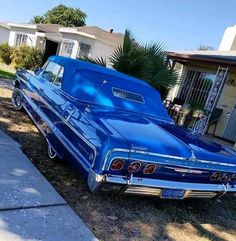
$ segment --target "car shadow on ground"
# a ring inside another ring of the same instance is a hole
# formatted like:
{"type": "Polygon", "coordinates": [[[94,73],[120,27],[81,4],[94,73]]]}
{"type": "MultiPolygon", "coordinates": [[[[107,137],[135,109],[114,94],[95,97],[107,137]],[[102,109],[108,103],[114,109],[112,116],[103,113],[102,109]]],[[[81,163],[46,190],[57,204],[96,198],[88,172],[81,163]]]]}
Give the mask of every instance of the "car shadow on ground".
{"type": "Polygon", "coordinates": [[[236,216],[235,197],[230,196],[223,198],[221,202],[213,200],[204,200],[200,199],[179,201],[163,200],[147,197],[118,195],[110,193],[104,193],[97,195],[92,195],[89,191],[85,182],[78,173],[66,162],[55,162],[47,158],[47,143],[24,112],[16,112],[13,108],[10,101],[10,90],[5,90],[3,96],[0,96],[0,128],[21,144],[23,151],[33,163],[78,214],[100,240],[169,240],[174,241],[185,240],[211,240],[222,241],[235,240],[236,234],[236,216]]]}

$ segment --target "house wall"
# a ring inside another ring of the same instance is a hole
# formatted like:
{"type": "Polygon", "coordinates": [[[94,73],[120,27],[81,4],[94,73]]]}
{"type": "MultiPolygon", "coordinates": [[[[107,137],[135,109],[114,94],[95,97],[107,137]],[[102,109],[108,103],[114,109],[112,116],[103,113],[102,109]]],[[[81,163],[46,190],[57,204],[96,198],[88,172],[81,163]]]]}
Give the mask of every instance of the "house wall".
{"type": "Polygon", "coordinates": [[[106,58],[111,56],[112,53],[115,48],[115,46],[113,45],[108,44],[103,42],[99,40],[97,40],[94,45],[93,51],[93,55],[94,57],[98,57],[102,56],[106,58]]]}
{"type": "Polygon", "coordinates": [[[16,27],[12,27],[10,33],[9,40],[9,44],[10,46],[14,46],[15,44],[15,40],[17,32],[18,33],[27,34],[28,38],[27,41],[27,45],[32,46],[30,47],[35,47],[36,45],[37,40],[37,36],[35,34],[37,30],[35,29],[21,28],[17,27],[16,29],[16,27]]]}
{"type": "MultiPolygon", "coordinates": [[[[112,53],[116,46],[103,42],[99,40],[90,38],[83,36],[75,34],[67,33],[63,33],[63,37],[62,42],[65,41],[67,41],[74,42],[74,46],[73,51],[71,56],[72,58],[76,58],[79,50],[79,42],[87,44],[91,46],[90,53],[90,57],[92,58],[101,57],[101,56],[105,58],[110,57],[112,53]]],[[[61,54],[61,49],[60,52],[61,54]]]]}
{"type": "MultiPolygon", "coordinates": [[[[217,124],[217,129],[216,127],[215,135],[220,137],[224,137],[224,133],[230,116],[229,114],[231,113],[236,102],[236,85],[231,85],[227,82],[224,87],[223,90],[216,107],[219,108],[223,109],[223,112],[217,124]]],[[[200,66],[194,66],[188,65],[190,66],[184,66],[182,69],[182,75],[181,79],[182,81],[185,74],[188,70],[193,69],[197,71],[205,71],[215,73],[217,72],[218,66],[215,66],[206,64],[205,63],[204,68],[200,66]]],[[[236,69],[230,69],[229,67],[228,78],[231,79],[235,80],[235,84],[236,82],[236,69]]],[[[212,134],[213,134],[214,130],[214,125],[211,125],[208,132],[212,134]]],[[[171,96],[172,99],[177,96],[178,91],[174,93],[174,96],[171,96]]],[[[181,85],[180,83],[180,87],[181,89],[181,85]]],[[[235,122],[236,124],[236,119],[235,122]]]]}
{"type": "Polygon", "coordinates": [[[220,51],[225,51],[236,50],[236,26],[234,26],[230,27],[226,28],[226,29],[222,38],[219,48],[220,51]]]}
{"type": "MultiPolygon", "coordinates": [[[[79,50],[79,43],[81,42],[87,44],[91,46],[91,57],[94,57],[92,53],[93,53],[94,44],[95,40],[90,38],[85,37],[77,34],[65,33],[63,33],[63,37],[62,42],[65,41],[74,42],[75,45],[74,46],[73,51],[71,56],[72,58],[76,58],[79,50]]],[[[61,55],[61,51],[60,49],[60,53],[61,55]]]]}
{"type": "MultiPolygon", "coordinates": [[[[230,117],[230,113],[231,113],[236,102],[236,86],[230,85],[227,82],[224,88],[220,99],[219,100],[217,107],[223,109],[223,112],[221,117],[217,124],[217,127],[215,135],[220,137],[224,137],[224,133],[229,119],[230,117]]],[[[236,74],[234,73],[229,73],[229,78],[232,79],[236,80],[236,74]]],[[[235,123],[236,125],[236,121],[235,119],[235,123]]]]}
{"type": "Polygon", "coordinates": [[[0,45],[2,43],[9,42],[9,40],[10,30],[2,27],[0,27],[0,45]]]}

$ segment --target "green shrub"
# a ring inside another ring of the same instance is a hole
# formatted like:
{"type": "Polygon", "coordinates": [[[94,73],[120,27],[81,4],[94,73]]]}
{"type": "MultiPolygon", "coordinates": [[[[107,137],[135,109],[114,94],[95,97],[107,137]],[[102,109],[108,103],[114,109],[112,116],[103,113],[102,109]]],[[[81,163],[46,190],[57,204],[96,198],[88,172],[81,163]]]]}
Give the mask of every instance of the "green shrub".
{"type": "Polygon", "coordinates": [[[11,59],[10,57],[13,51],[13,48],[8,45],[8,43],[4,43],[0,44],[0,57],[5,64],[9,64],[11,63],[11,59]]]}
{"type": "Polygon", "coordinates": [[[43,54],[41,50],[37,48],[32,47],[25,45],[21,45],[21,46],[14,49],[11,55],[12,66],[16,68],[24,68],[28,70],[32,70],[41,65],[43,60],[43,54]]]}

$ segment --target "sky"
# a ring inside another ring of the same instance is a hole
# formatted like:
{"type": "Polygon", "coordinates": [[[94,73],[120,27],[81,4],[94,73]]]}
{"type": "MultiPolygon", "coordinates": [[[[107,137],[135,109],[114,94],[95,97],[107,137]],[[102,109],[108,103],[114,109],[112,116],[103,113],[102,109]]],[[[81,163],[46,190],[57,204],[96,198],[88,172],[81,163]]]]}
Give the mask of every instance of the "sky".
{"type": "Polygon", "coordinates": [[[0,0],[0,22],[15,22],[26,23],[30,21],[34,15],[41,15],[51,8],[61,3],[68,6],[79,8],[87,14],[86,24],[98,26],[107,30],[113,28],[115,32],[124,32],[126,28],[131,30],[137,40],[143,43],[151,43],[157,41],[164,43],[167,50],[195,50],[202,44],[211,46],[218,49],[224,30],[228,27],[236,24],[236,0],[63,0],[59,1],[55,0],[0,0]]]}

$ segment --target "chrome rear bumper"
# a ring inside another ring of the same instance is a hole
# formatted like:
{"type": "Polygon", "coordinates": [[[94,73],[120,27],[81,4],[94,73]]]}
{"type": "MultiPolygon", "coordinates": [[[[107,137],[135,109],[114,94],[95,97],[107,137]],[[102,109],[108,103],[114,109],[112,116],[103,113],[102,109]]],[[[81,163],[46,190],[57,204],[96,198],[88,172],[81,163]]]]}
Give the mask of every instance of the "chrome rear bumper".
{"type": "Polygon", "coordinates": [[[109,191],[114,191],[126,194],[145,195],[161,197],[161,194],[164,189],[181,189],[186,191],[183,198],[209,198],[220,197],[228,192],[236,192],[236,185],[214,184],[192,183],[183,182],[169,181],[154,179],[143,178],[131,177],[128,181],[126,177],[111,175],[100,175],[93,173],[93,177],[96,177],[93,181],[97,183],[97,187],[99,185],[102,190],[109,191]]]}

